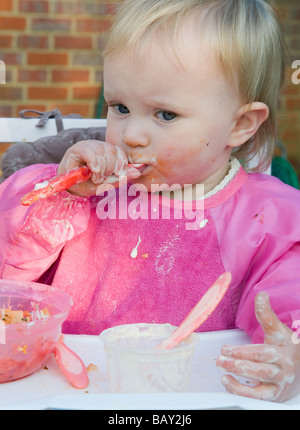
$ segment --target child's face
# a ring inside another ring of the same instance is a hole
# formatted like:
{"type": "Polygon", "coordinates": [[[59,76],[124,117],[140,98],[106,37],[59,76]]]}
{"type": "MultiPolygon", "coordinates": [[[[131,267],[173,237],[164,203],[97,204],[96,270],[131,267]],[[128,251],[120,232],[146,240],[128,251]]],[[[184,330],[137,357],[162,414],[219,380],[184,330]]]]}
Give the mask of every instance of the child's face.
{"type": "Polygon", "coordinates": [[[129,162],[145,163],[146,167],[142,171],[142,176],[135,181],[144,184],[151,191],[151,184],[183,185],[203,183],[207,192],[220,182],[226,173],[228,162],[232,148],[228,145],[236,119],[236,113],[241,104],[238,96],[222,76],[220,69],[215,61],[207,44],[195,42],[195,33],[187,27],[184,30],[176,53],[162,49],[163,41],[155,36],[141,62],[126,53],[116,56],[106,57],[104,65],[104,79],[105,99],[109,106],[108,111],[106,140],[125,149],[128,155],[129,162]]]}

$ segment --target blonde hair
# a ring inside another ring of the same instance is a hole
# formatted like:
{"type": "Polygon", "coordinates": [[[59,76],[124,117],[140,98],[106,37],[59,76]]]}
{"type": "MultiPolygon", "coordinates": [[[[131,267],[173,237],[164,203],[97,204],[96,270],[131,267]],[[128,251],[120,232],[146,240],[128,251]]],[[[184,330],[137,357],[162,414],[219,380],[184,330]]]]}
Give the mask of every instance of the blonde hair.
{"type": "Polygon", "coordinates": [[[168,35],[168,39],[173,41],[183,20],[192,16],[200,17],[206,16],[199,23],[199,32],[203,32],[205,28],[210,30],[210,35],[216,57],[226,78],[238,91],[244,104],[248,104],[258,101],[266,104],[269,109],[269,117],[260,127],[254,136],[236,150],[234,155],[246,165],[257,155],[259,160],[258,165],[249,170],[263,171],[271,164],[276,136],[276,117],[279,95],[285,81],[288,58],[288,53],[282,29],[274,9],[265,0],[125,0],[119,9],[104,52],[104,56],[113,55],[130,51],[133,54],[142,56],[146,45],[157,32],[168,35]]]}

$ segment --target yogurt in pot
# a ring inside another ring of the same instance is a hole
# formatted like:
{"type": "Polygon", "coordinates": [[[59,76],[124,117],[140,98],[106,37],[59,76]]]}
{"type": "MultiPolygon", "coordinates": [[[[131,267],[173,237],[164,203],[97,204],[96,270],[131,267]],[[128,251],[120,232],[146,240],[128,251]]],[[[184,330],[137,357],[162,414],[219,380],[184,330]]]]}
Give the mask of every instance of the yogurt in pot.
{"type": "Polygon", "coordinates": [[[109,390],[113,393],[143,393],[166,392],[185,392],[189,391],[191,369],[192,359],[198,337],[197,334],[193,333],[173,349],[169,350],[155,350],[155,347],[173,332],[177,328],[169,324],[152,324],[140,323],[136,324],[121,325],[105,330],[100,334],[100,338],[104,344],[106,353],[108,376],[109,390]]]}

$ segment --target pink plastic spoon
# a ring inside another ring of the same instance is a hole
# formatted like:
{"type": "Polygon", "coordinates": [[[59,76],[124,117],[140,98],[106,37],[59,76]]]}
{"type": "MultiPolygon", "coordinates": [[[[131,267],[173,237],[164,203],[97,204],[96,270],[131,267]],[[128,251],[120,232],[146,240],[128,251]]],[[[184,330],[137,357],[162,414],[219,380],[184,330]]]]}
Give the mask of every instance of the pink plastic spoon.
{"type": "Polygon", "coordinates": [[[178,328],[176,328],[172,334],[155,348],[156,350],[167,349],[172,349],[184,339],[201,326],[206,319],[210,316],[224,296],[228,288],[231,281],[231,274],[225,271],[206,292],[200,300],[183,321],[178,328]]]}
{"type": "Polygon", "coordinates": [[[89,381],[86,367],[79,356],[73,351],[65,345],[63,341],[64,338],[62,334],[59,340],[53,351],[58,365],[65,376],[68,380],[75,388],[82,389],[88,387],[89,381]]]}

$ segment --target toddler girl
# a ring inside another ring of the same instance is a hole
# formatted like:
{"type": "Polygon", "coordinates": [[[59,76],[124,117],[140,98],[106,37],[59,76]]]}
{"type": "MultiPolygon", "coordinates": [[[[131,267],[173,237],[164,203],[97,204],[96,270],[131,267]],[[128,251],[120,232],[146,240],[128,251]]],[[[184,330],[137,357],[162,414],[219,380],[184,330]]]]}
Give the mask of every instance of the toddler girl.
{"type": "Polygon", "coordinates": [[[271,161],[275,136],[275,118],[279,92],[284,80],[286,62],[285,43],[276,17],[270,6],[262,0],[126,0],[119,11],[104,54],[104,90],[108,108],[106,141],[81,141],[67,151],[59,165],[36,165],[18,171],[1,185],[1,229],[0,278],[45,282],[72,294],[74,305],[63,332],[96,334],[113,325],[140,322],[179,324],[221,273],[231,271],[231,285],[220,305],[199,330],[205,331],[241,328],[251,336],[253,344],[240,347],[224,347],[217,363],[229,372],[257,380],[257,386],[245,386],[230,375],[221,379],[230,392],[261,399],[283,401],[298,391],[299,348],[291,329],[300,318],[299,266],[300,212],[299,192],[262,172],[271,161]],[[92,170],[91,179],[29,207],[20,206],[20,198],[38,182],[85,164],[92,170]],[[255,173],[247,173],[240,163],[247,165],[255,155],[258,162],[255,173]],[[103,185],[103,180],[113,174],[112,185],[103,185]],[[140,169],[127,165],[141,163],[140,169]]]}

